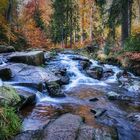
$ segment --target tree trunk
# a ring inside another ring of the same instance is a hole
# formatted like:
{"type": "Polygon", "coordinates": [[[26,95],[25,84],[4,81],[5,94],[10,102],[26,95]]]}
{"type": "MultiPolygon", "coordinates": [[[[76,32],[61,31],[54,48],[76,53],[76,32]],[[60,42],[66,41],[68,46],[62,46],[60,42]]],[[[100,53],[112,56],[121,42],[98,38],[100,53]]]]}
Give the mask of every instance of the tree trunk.
{"type": "Polygon", "coordinates": [[[129,34],[129,29],[130,31],[129,26],[129,9],[130,11],[129,6],[129,0],[124,0],[122,3],[122,46],[124,46],[125,40],[128,38],[129,34]]]}
{"type": "Polygon", "coordinates": [[[9,0],[8,3],[8,8],[6,14],[6,20],[7,20],[9,24],[8,27],[9,25],[8,30],[8,43],[10,46],[11,42],[11,26],[12,18],[13,4],[13,0],[9,0]]]}

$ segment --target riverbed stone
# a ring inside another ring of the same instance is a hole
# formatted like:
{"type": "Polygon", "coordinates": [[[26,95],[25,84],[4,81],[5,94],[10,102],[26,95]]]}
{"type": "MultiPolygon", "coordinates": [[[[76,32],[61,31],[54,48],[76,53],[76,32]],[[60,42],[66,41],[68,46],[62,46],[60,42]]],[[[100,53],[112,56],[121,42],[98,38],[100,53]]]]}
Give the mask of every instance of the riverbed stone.
{"type": "Polygon", "coordinates": [[[75,140],[77,136],[79,129],[80,125],[82,122],[82,118],[79,116],[70,114],[67,114],[63,115],[59,118],[57,119],[52,123],[45,129],[44,130],[44,136],[43,140],[70,140],[75,140]]]}
{"type": "Polygon", "coordinates": [[[60,86],[61,85],[54,81],[50,81],[52,82],[47,82],[47,88],[50,96],[53,97],[65,97],[65,94],[61,92],[60,86]]]}
{"type": "Polygon", "coordinates": [[[40,66],[44,64],[44,52],[40,51],[34,51],[30,52],[18,52],[14,53],[9,56],[9,61],[19,63],[24,63],[30,65],[40,66]]]}
{"type": "Polygon", "coordinates": [[[95,118],[97,118],[103,115],[107,110],[103,108],[97,108],[95,109],[91,109],[91,111],[94,115],[95,118]]]}
{"type": "Polygon", "coordinates": [[[10,80],[12,76],[12,73],[10,68],[8,68],[0,67],[0,78],[5,81],[8,80],[10,80]]]}
{"type": "Polygon", "coordinates": [[[84,70],[88,68],[89,68],[92,63],[88,60],[89,61],[85,60],[87,61],[82,60],[81,62],[80,60],[80,65],[84,70]]]}
{"type": "Polygon", "coordinates": [[[31,105],[35,103],[36,101],[36,94],[34,93],[28,92],[20,89],[16,89],[17,93],[20,97],[21,98],[21,102],[19,108],[20,109],[28,105],[31,105]]]}
{"type": "Polygon", "coordinates": [[[103,68],[101,67],[95,66],[97,67],[91,67],[87,70],[86,71],[89,76],[95,79],[96,79],[100,80],[103,76],[103,68]]]}
{"type": "Polygon", "coordinates": [[[103,73],[103,78],[106,79],[109,77],[114,75],[114,71],[111,69],[105,69],[103,73]]]}

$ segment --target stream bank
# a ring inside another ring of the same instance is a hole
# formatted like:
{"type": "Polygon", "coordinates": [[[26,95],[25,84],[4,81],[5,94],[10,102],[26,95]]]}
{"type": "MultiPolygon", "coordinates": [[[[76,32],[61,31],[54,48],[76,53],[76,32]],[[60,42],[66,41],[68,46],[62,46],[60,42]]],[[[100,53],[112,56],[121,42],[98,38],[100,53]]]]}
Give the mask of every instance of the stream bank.
{"type": "MultiPolygon", "coordinates": [[[[33,66],[17,62],[12,62],[11,59],[8,59],[10,54],[5,54],[1,57],[8,60],[1,68],[10,69],[11,73],[9,80],[3,80],[4,84],[9,84],[13,86],[24,100],[24,104],[20,108],[20,114],[23,119],[23,127],[21,133],[14,138],[17,140],[27,139],[50,140],[64,139],[75,140],[75,139],[82,140],[103,139],[138,140],[140,132],[140,113],[139,115],[140,107],[140,78],[135,76],[131,73],[127,72],[127,76],[123,74],[123,70],[116,66],[105,64],[101,64],[97,61],[89,59],[72,51],[61,51],[49,59],[49,53],[45,53],[44,58],[45,62],[42,67],[38,66],[33,66]]],[[[31,61],[37,60],[39,59],[31,59],[31,61]]],[[[26,57],[26,53],[24,52],[24,57],[26,57]]],[[[20,52],[20,57],[22,56],[20,52]]]]}

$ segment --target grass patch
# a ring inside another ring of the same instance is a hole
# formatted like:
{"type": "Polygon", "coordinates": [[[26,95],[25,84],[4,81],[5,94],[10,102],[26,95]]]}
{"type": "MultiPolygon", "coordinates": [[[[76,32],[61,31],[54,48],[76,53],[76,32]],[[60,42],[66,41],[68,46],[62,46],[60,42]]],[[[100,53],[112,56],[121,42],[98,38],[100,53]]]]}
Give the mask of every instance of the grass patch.
{"type": "Polygon", "coordinates": [[[14,108],[8,107],[3,107],[1,108],[0,109],[0,140],[7,140],[11,138],[13,138],[11,137],[15,135],[20,131],[21,125],[21,121],[17,114],[15,112],[14,108]]]}

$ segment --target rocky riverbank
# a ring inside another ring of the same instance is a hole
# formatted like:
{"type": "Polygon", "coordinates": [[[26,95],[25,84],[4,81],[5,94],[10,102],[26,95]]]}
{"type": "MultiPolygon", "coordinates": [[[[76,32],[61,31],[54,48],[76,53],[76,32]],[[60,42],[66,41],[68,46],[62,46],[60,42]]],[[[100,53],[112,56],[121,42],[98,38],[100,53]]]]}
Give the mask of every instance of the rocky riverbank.
{"type": "Polygon", "coordinates": [[[12,139],[19,140],[25,139],[50,140],[55,140],[60,139],[67,140],[88,140],[97,139],[95,140],[110,139],[131,140],[133,139],[138,140],[140,132],[139,124],[140,124],[139,118],[140,104],[140,78],[135,76],[131,73],[124,71],[118,67],[106,64],[102,64],[97,61],[91,60],[72,51],[61,51],[53,56],[50,52],[36,51],[29,51],[25,52],[13,52],[1,54],[0,78],[2,79],[1,86],[5,86],[10,85],[10,90],[6,88],[7,92],[5,97],[2,93],[0,97],[2,102],[9,101],[9,105],[14,102],[18,107],[19,113],[23,121],[22,124],[22,129],[20,133],[12,139]],[[15,93],[10,99],[8,94],[12,95],[10,92],[14,88],[15,93]],[[20,100],[15,101],[15,94],[18,95],[20,100]]]}

